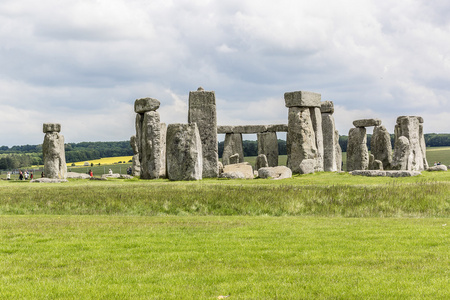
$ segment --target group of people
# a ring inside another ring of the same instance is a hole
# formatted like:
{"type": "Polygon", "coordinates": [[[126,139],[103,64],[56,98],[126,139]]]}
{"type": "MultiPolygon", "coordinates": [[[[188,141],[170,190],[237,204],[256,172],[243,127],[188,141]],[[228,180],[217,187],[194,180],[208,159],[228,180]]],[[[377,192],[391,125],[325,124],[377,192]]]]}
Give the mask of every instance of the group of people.
{"type": "Polygon", "coordinates": [[[441,165],[441,162],[434,162],[434,166],[441,165]]]}
{"type": "MultiPolygon", "coordinates": [[[[28,179],[32,180],[34,176],[33,172],[31,171],[32,172],[27,171],[29,170],[22,172],[22,170],[19,170],[19,180],[28,180],[28,179]]],[[[7,180],[11,180],[11,174],[9,171],[7,174],[7,180]]]]}

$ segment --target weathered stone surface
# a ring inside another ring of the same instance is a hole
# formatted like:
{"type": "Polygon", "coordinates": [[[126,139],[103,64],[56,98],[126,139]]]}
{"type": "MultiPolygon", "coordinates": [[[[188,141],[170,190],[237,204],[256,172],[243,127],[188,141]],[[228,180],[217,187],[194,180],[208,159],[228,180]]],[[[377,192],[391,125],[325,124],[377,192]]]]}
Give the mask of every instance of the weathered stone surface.
{"type": "Polygon", "coordinates": [[[134,108],[135,112],[140,114],[151,111],[156,111],[159,107],[161,102],[156,99],[150,98],[142,98],[140,99],[135,100],[134,108]]]}
{"type": "Polygon", "coordinates": [[[203,178],[214,178],[218,177],[218,153],[217,130],[217,119],[216,110],[215,91],[204,91],[202,87],[196,91],[191,91],[189,94],[189,103],[188,122],[191,123],[195,122],[197,125],[202,143],[203,159],[203,178]]]}
{"type": "Polygon", "coordinates": [[[67,174],[67,178],[74,179],[90,179],[90,175],[89,174],[73,172],[68,172],[67,174]]]}
{"type": "Polygon", "coordinates": [[[269,167],[266,155],[264,154],[259,154],[256,159],[256,162],[255,169],[258,170],[261,168],[264,168],[269,167]]]}
{"type": "Polygon", "coordinates": [[[343,170],[342,159],[342,151],[341,147],[339,143],[339,134],[338,130],[335,130],[335,142],[336,140],[335,147],[336,166],[337,171],[341,171],[343,170]]]}
{"type": "Polygon", "coordinates": [[[43,178],[37,178],[39,179],[34,179],[29,182],[32,183],[64,183],[69,181],[65,179],[43,178]]]}
{"type": "Polygon", "coordinates": [[[228,173],[239,172],[243,174],[246,179],[252,179],[254,178],[253,169],[251,165],[247,163],[241,163],[237,164],[233,164],[225,165],[224,168],[224,172],[222,175],[226,173],[228,173]]]}
{"type": "Polygon", "coordinates": [[[218,173],[219,175],[223,173],[223,165],[219,160],[218,165],[218,173]]]}
{"type": "Polygon", "coordinates": [[[196,123],[192,123],[188,124],[169,124],[167,130],[166,145],[167,175],[170,180],[201,180],[203,167],[202,166],[202,146],[200,137],[196,123]]]}
{"type": "Polygon", "coordinates": [[[114,173],[112,174],[102,174],[102,178],[120,178],[121,176],[122,175],[118,173],[114,173]]]}
{"type": "Polygon", "coordinates": [[[160,177],[161,163],[161,126],[159,113],[155,111],[150,111],[143,114],[142,123],[141,128],[142,128],[139,153],[140,155],[140,178],[145,179],[156,179],[160,177]]]}
{"type": "Polygon", "coordinates": [[[310,110],[311,118],[314,130],[317,150],[317,154],[315,170],[317,172],[323,171],[323,158],[324,154],[323,137],[322,122],[322,118],[320,110],[320,108],[316,107],[314,108],[310,108],[310,110]]]}
{"type": "Polygon", "coordinates": [[[408,156],[406,159],[406,165],[401,168],[405,167],[404,171],[405,170],[424,170],[424,161],[423,152],[421,148],[420,126],[419,117],[413,116],[402,116],[397,119],[397,123],[395,129],[396,142],[399,137],[403,136],[407,138],[409,142],[409,151],[408,156]]]}
{"type": "Polygon", "coordinates": [[[351,175],[358,176],[367,176],[372,177],[376,176],[391,177],[408,177],[421,175],[421,172],[417,171],[407,171],[403,170],[399,171],[392,171],[372,170],[357,170],[350,172],[351,175]]]}
{"type": "Polygon", "coordinates": [[[288,167],[284,166],[278,166],[276,167],[270,167],[260,168],[258,171],[258,177],[263,179],[270,178],[276,180],[290,178],[292,178],[292,172],[288,167]]]}
{"type": "Polygon", "coordinates": [[[263,154],[266,156],[268,164],[269,167],[273,167],[278,166],[278,142],[276,132],[266,132],[262,133],[258,133],[257,135],[258,155],[263,154]]]}
{"type": "Polygon", "coordinates": [[[239,154],[237,153],[234,154],[229,157],[229,160],[230,164],[238,164],[240,162],[239,159],[239,154]]]}
{"type": "Polygon", "coordinates": [[[333,172],[341,170],[337,168],[337,158],[336,143],[338,143],[338,140],[336,140],[335,127],[335,123],[333,115],[329,113],[322,113],[322,133],[323,137],[324,159],[324,171],[329,172],[333,172]]]}
{"type": "Polygon", "coordinates": [[[389,133],[384,126],[375,126],[371,140],[371,152],[374,156],[374,160],[381,160],[384,170],[389,170],[391,166],[392,160],[392,150],[390,134],[389,133]]]}
{"type": "Polygon", "coordinates": [[[325,113],[333,114],[334,112],[334,105],[332,101],[324,101],[322,102],[321,103],[320,110],[322,114],[325,113]]]}
{"type": "Polygon", "coordinates": [[[238,171],[234,172],[225,172],[220,174],[220,178],[237,179],[246,179],[245,175],[241,172],[238,171]]]}
{"type": "Polygon", "coordinates": [[[423,127],[423,119],[420,117],[421,118],[417,120],[419,121],[419,139],[420,147],[422,152],[423,164],[423,168],[424,170],[428,169],[429,165],[426,156],[426,145],[424,135],[423,127]]]}
{"type": "Polygon", "coordinates": [[[366,129],[363,127],[359,127],[357,128],[351,128],[349,132],[348,140],[347,153],[347,171],[349,172],[355,170],[367,170],[369,165],[369,156],[368,149],[366,143],[367,139],[366,134],[366,129]]]}
{"type": "Polygon", "coordinates": [[[293,173],[301,173],[300,163],[304,160],[313,159],[315,162],[318,156],[317,151],[316,140],[313,126],[309,108],[289,107],[288,124],[289,128],[287,136],[287,166],[291,169],[293,173]]]}
{"type": "Polygon", "coordinates": [[[291,107],[320,107],[321,105],[321,94],[305,91],[296,91],[294,92],[288,92],[284,94],[285,103],[286,107],[290,108],[291,107]]]}
{"type": "Polygon", "coordinates": [[[400,137],[396,139],[394,149],[393,157],[391,165],[391,169],[396,170],[408,170],[409,166],[408,165],[408,159],[410,155],[410,146],[409,141],[406,137],[402,136],[400,136],[400,137]]]}
{"type": "Polygon", "coordinates": [[[219,134],[234,133],[251,134],[255,134],[265,132],[287,132],[288,130],[288,125],[286,124],[275,124],[273,125],[243,125],[233,126],[231,125],[217,126],[217,133],[219,134]]]}
{"type": "Polygon", "coordinates": [[[242,140],[242,134],[241,134],[230,133],[225,135],[224,145],[224,149],[222,157],[222,162],[224,166],[230,164],[229,157],[234,154],[239,154],[239,161],[244,161],[244,156],[242,140]]]}
{"type": "Polygon", "coordinates": [[[434,166],[427,168],[427,171],[446,171],[448,170],[447,166],[443,165],[438,165],[434,166]]]}
{"type": "Polygon", "coordinates": [[[374,156],[373,154],[369,154],[369,163],[368,170],[374,170],[373,165],[375,158],[374,160],[374,156]]]}
{"type": "Polygon", "coordinates": [[[57,132],[47,132],[45,135],[43,144],[42,149],[43,149],[44,171],[46,177],[52,179],[67,179],[67,168],[65,156],[64,137],[57,132]]]}
{"type": "Polygon", "coordinates": [[[160,126],[160,168],[159,177],[161,178],[165,178],[167,177],[166,170],[166,143],[167,127],[165,123],[161,123],[160,126]]]}
{"type": "Polygon", "coordinates": [[[299,168],[300,169],[299,172],[301,174],[309,174],[314,173],[316,164],[316,160],[312,159],[305,159],[300,163],[299,168]]]}
{"type": "Polygon", "coordinates": [[[376,159],[373,161],[372,170],[384,170],[383,168],[383,164],[380,160],[376,160],[376,159]]]}
{"type": "Polygon", "coordinates": [[[353,121],[353,125],[356,127],[365,127],[380,126],[381,124],[381,120],[379,119],[359,119],[361,120],[357,120],[353,121]]]}
{"type": "Polygon", "coordinates": [[[136,136],[134,134],[130,139],[130,144],[132,148],[134,154],[132,160],[132,174],[135,176],[140,176],[140,165],[139,150],[136,136]]]}
{"type": "Polygon", "coordinates": [[[59,132],[61,131],[61,125],[58,123],[44,123],[43,126],[43,131],[44,133],[59,132]]]}

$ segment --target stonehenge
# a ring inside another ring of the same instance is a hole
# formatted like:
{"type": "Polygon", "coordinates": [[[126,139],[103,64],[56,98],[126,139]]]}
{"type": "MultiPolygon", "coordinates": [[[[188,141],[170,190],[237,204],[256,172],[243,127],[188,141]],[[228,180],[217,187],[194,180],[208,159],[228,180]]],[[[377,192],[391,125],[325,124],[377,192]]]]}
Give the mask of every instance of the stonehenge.
{"type": "Polygon", "coordinates": [[[66,180],[67,176],[67,168],[65,156],[64,136],[60,134],[61,129],[61,125],[56,123],[43,123],[43,131],[45,135],[42,147],[43,151],[44,168],[45,176],[50,179],[66,180]]]}

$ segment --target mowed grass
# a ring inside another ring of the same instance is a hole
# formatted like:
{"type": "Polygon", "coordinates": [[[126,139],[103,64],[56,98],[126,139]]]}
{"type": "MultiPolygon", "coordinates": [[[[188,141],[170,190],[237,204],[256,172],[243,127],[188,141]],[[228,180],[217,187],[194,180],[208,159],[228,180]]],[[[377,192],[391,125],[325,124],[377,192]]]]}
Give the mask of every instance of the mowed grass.
{"type": "Polygon", "coordinates": [[[229,217],[43,216],[0,216],[0,299],[217,299],[221,295],[234,299],[375,299],[397,298],[406,299],[445,299],[450,297],[448,285],[450,278],[449,266],[450,218],[400,218],[361,218],[229,217]]]}

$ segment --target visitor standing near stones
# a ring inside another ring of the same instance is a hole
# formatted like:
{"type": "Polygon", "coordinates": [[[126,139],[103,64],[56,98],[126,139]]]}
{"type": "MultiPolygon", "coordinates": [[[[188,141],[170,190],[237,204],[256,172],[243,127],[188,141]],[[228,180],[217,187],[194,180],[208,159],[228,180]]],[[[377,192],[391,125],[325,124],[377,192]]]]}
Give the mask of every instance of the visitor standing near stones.
{"type": "Polygon", "coordinates": [[[43,151],[44,169],[45,169],[46,177],[53,179],[67,179],[67,168],[65,156],[64,140],[64,136],[60,134],[61,125],[57,123],[43,123],[43,131],[45,134],[43,145],[42,147],[43,151]]]}
{"type": "Polygon", "coordinates": [[[91,170],[89,170],[89,176],[92,177],[93,177],[93,171],[91,170]]]}
{"type": "Polygon", "coordinates": [[[24,177],[22,172],[20,169],[19,174],[19,180],[23,180],[24,177]]]}
{"type": "Polygon", "coordinates": [[[7,180],[10,180],[11,178],[11,174],[9,171],[7,174],[7,180]]]}

